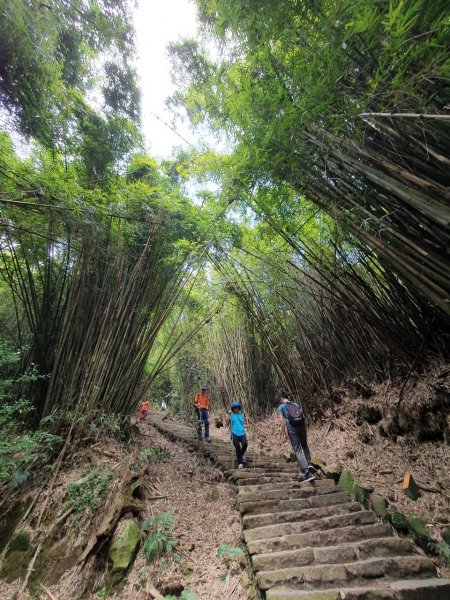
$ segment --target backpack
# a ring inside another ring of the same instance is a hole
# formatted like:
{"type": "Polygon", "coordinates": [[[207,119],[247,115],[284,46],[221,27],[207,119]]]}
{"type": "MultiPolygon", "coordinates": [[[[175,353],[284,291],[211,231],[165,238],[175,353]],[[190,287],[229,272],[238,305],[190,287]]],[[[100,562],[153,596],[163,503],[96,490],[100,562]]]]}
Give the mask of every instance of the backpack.
{"type": "Polygon", "coordinates": [[[304,415],[301,406],[288,400],[284,405],[286,409],[287,415],[288,420],[290,425],[294,427],[297,427],[303,424],[304,420],[304,415]]]}

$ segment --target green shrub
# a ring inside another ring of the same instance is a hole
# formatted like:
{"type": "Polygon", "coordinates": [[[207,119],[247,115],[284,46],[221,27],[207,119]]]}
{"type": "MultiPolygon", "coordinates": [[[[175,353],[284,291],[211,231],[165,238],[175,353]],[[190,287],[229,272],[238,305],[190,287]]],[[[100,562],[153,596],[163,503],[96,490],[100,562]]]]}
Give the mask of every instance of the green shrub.
{"type": "Polygon", "coordinates": [[[148,561],[152,561],[156,557],[165,554],[170,554],[176,544],[176,540],[171,539],[172,534],[175,522],[174,517],[174,509],[165,513],[161,513],[150,518],[144,521],[141,526],[141,530],[149,533],[144,544],[144,551],[148,561]]]}
{"type": "Polygon", "coordinates": [[[107,469],[102,472],[95,467],[83,480],[69,484],[69,496],[68,505],[73,507],[76,518],[77,527],[80,527],[85,516],[90,522],[95,514],[98,508],[103,502],[106,497],[110,484],[115,474],[115,470],[107,469]]]}

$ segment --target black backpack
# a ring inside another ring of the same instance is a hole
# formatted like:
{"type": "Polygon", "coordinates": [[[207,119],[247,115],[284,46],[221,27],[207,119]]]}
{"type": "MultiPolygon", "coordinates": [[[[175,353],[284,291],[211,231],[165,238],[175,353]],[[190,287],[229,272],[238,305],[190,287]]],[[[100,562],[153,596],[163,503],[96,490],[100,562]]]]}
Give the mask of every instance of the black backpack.
{"type": "Polygon", "coordinates": [[[298,427],[304,423],[304,415],[301,406],[288,400],[285,404],[287,415],[288,420],[290,425],[294,427],[298,427]]]}

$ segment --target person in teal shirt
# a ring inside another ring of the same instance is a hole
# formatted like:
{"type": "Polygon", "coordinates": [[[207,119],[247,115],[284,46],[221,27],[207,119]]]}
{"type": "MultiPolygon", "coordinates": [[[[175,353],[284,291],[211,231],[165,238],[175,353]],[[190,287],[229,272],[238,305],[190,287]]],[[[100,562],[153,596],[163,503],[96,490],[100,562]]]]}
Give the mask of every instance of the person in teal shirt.
{"type": "Polygon", "coordinates": [[[237,460],[239,469],[243,468],[246,462],[244,455],[248,447],[248,443],[245,428],[245,417],[243,412],[241,403],[237,402],[233,402],[231,406],[231,411],[229,417],[229,422],[231,433],[232,442],[235,447],[237,460]]]}

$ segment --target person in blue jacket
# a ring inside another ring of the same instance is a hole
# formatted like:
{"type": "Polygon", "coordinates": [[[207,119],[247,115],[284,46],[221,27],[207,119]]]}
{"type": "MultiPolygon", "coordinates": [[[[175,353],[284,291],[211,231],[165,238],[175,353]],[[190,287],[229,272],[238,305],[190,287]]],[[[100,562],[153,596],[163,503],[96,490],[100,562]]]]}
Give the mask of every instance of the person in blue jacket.
{"type": "Polygon", "coordinates": [[[231,438],[236,451],[236,455],[239,469],[243,468],[246,462],[244,455],[248,447],[248,443],[245,428],[245,417],[242,411],[242,406],[240,402],[233,402],[231,405],[231,411],[229,417],[229,422],[231,433],[231,438]]]}

